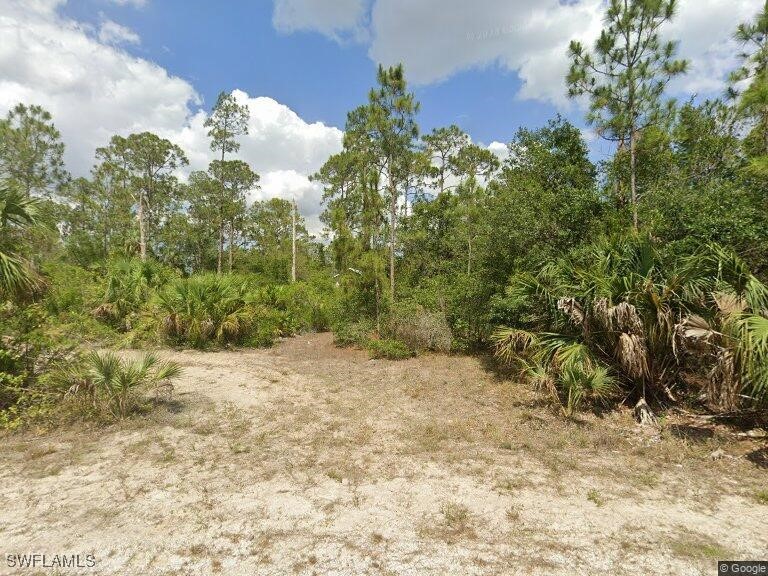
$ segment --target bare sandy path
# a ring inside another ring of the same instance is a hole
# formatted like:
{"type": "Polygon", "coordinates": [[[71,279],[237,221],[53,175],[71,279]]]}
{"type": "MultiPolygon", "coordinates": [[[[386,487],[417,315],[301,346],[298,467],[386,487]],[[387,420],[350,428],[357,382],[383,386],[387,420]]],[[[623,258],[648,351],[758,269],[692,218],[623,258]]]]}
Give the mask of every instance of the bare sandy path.
{"type": "Polygon", "coordinates": [[[2,439],[0,478],[0,574],[200,575],[357,574],[712,574],[716,558],[768,558],[767,507],[755,496],[768,489],[768,469],[760,466],[768,450],[763,440],[735,443],[728,433],[668,424],[660,436],[639,432],[623,412],[567,423],[526,387],[493,375],[475,358],[430,355],[402,362],[369,360],[363,352],[333,348],[330,335],[320,333],[284,341],[273,349],[226,352],[163,352],[185,368],[171,404],[159,407],[152,415],[100,430],[70,430],[42,437],[15,435],[2,439]],[[5,554],[35,553],[95,555],[96,568],[77,570],[9,568],[5,554]],[[722,447],[728,456],[712,461],[710,452],[722,447]]]}

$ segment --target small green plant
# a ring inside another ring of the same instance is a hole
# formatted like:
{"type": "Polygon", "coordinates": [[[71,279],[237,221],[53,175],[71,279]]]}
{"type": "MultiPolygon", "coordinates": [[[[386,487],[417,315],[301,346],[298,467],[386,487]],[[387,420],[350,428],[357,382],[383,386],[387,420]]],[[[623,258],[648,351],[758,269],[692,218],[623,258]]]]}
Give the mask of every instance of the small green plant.
{"type": "Polygon", "coordinates": [[[162,314],[162,332],[170,340],[177,343],[190,345],[197,348],[202,348],[214,342],[220,345],[231,343],[235,344],[243,341],[250,335],[258,310],[247,302],[248,288],[247,280],[237,277],[206,274],[179,280],[167,287],[158,297],[158,304],[162,314]]]}
{"type": "Polygon", "coordinates": [[[405,344],[397,340],[389,339],[378,340],[372,339],[367,344],[367,348],[371,357],[378,359],[401,360],[413,357],[416,354],[405,344]]]}
{"type": "Polygon", "coordinates": [[[170,389],[172,381],[182,373],[177,363],[161,361],[153,354],[147,354],[142,359],[134,361],[123,361],[113,353],[99,353],[93,352],[85,357],[86,370],[79,381],[75,382],[70,390],[70,394],[86,395],[95,405],[102,404],[114,417],[126,417],[137,405],[137,392],[141,389],[170,389]]]}
{"type": "Polygon", "coordinates": [[[761,491],[757,491],[754,495],[755,500],[760,504],[764,505],[768,505],[768,490],[759,490],[761,491]]]}
{"type": "Polygon", "coordinates": [[[587,499],[595,504],[596,506],[601,507],[606,503],[600,494],[596,489],[590,489],[587,495],[587,499]]]}

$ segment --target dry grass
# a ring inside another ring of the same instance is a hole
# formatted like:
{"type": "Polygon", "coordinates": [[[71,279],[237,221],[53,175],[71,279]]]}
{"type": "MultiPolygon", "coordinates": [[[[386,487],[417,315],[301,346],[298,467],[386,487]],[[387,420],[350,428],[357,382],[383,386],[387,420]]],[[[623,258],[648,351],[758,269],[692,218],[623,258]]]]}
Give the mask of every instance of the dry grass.
{"type": "Polygon", "coordinates": [[[746,456],[765,449],[766,441],[740,438],[724,428],[668,417],[659,433],[638,429],[627,411],[562,419],[545,399],[524,386],[486,369],[484,362],[474,358],[428,355],[404,362],[370,361],[364,352],[333,348],[327,335],[309,335],[284,342],[274,350],[225,353],[176,352],[186,376],[177,385],[176,404],[104,429],[64,431],[44,438],[14,434],[1,445],[0,496],[9,503],[0,526],[0,539],[12,548],[43,541],[58,549],[75,542],[116,553],[101,558],[102,573],[211,574],[327,574],[502,574],[512,564],[527,573],[599,573],[605,566],[630,567],[638,574],[703,574],[710,556],[728,551],[746,558],[768,548],[764,525],[766,471],[746,456]],[[730,456],[713,462],[709,454],[721,447],[730,456]],[[680,522],[697,527],[698,533],[681,531],[680,522]]]}

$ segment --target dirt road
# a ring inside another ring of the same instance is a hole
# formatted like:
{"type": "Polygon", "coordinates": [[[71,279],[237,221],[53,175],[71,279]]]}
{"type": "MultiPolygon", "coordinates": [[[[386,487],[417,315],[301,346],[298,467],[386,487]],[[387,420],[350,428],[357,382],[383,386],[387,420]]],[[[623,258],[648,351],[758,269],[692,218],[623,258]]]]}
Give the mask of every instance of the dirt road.
{"type": "Polygon", "coordinates": [[[401,362],[368,359],[365,352],[335,349],[327,333],[286,340],[272,349],[229,352],[163,352],[185,368],[172,400],[149,415],[104,429],[64,431],[41,437],[17,434],[2,439],[0,479],[0,574],[198,575],[367,574],[638,574],[713,574],[716,558],[768,558],[767,506],[759,495],[768,490],[768,470],[760,465],[768,449],[759,441],[737,442],[725,432],[667,423],[661,434],[638,431],[627,414],[589,415],[574,423],[563,420],[535,393],[486,369],[481,359],[432,355],[401,362]],[[94,569],[12,568],[6,554],[45,553],[50,565],[56,555],[93,554],[94,569]],[[713,461],[710,454],[721,447],[726,455],[713,461]]]}

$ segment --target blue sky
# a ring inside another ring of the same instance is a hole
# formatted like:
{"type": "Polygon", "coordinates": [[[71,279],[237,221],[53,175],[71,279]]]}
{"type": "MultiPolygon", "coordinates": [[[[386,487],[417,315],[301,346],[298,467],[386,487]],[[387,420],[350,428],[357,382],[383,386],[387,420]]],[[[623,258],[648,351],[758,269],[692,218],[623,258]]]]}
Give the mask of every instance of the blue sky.
{"type": "MultiPolygon", "coordinates": [[[[308,177],[341,148],[346,112],[366,101],[368,91],[375,83],[376,64],[404,63],[407,78],[422,105],[418,120],[423,133],[455,122],[477,142],[502,151],[519,127],[539,127],[559,112],[582,128],[596,161],[613,152],[610,144],[596,138],[583,122],[583,103],[567,100],[563,79],[568,67],[566,48],[572,38],[591,44],[601,29],[606,0],[290,0],[0,0],[0,115],[19,102],[41,105],[50,111],[66,145],[65,162],[74,175],[88,175],[96,147],[105,145],[112,135],[149,130],[184,147],[192,169],[205,169],[212,158],[203,122],[220,90],[232,91],[251,110],[250,133],[241,139],[240,157],[261,174],[260,188],[251,192],[251,198],[296,198],[310,226],[319,227],[322,189],[308,177]]],[[[663,31],[665,36],[679,41],[680,55],[690,60],[691,72],[668,87],[670,96],[702,98],[722,93],[726,76],[735,67],[737,50],[731,32],[761,8],[762,0],[679,0],[679,14],[663,31]]]]}
{"type": "MultiPolygon", "coordinates": [[[[308,122],[319,121],[343,128],[347,111],[365,101],[369,89],[375,82],[376,64],[368,57],[366,44],[352,41],[338,42],[315,31],[278,32],[272,24],[273,4],[265,0],[253,2],[193,2],[181,0],[150,1],[138,9],[130,4],[121,6],[97,0],[70,0],[62,11],[74,19],[97,26],[105,17],[129,27],[141,36],[141,46],[126,45],[125,49],[140,57],[149,59],[193,84],[208,106],[221,90],[241,89],[252,95],[267,95],[288,106],[308,122]]],[[[422,132],[455,122],[480,142],[509,141],[519,126],[540,126],[557,112],[551,103],[516,98],[522,84],[514,72],[492,63],[477,69],[464,71],[438,83],[412,86],[422,106],[419,118],[422,132]]],[[[569,114],[574,122],[582,125],[581,112],[574,110],[569,114]]]]}

